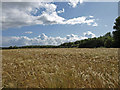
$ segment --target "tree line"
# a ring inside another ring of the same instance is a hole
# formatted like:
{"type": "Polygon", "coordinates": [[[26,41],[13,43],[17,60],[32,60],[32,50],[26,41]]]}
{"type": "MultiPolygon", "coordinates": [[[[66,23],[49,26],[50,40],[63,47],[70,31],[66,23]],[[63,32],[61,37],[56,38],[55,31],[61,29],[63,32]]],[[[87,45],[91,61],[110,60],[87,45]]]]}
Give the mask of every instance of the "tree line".
{"type": "Polygon", "coordinates": [[[96,37],[94,38],[90,38],[86,39],[73,42],[64,43],[60,45],[56,46],[50,45],[45,45],[43,46],[39,45],[21,46],[22,47],[14,46],[6,47],[2,47],[2,49],[11,49],[26,48],[96,48],[100,47],[111,48],[120,48],[120,15],[115,21],[113,28],[114,29],[116,30],[112,32],[113,33],[109,32],[103,36],[101,36],[97,38],[96,37]]]}
{"type": "Polygon", "coordinates": [[[112,34],[110,32],[108,33],[103,36],[101,36],[97,38],[96,37],[94,38],[90,38],[78,41],[74,42],[65,43],[60,45],[60,47],[67,48],[75,48],[73,47],[82,48],[94,48],[103,47],[110,48],[114,47],[112,34]]]}

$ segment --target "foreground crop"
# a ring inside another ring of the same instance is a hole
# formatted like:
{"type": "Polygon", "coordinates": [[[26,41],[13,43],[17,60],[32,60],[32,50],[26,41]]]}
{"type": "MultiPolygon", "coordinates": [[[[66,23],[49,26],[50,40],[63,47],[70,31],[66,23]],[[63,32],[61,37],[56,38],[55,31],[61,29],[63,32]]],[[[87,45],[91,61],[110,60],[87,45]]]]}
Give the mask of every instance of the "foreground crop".
{"type": "Polygon", "coordinates": [[[2,79],[3,87],[26,88],[53,88],[117,88],[118,86],[118,49],[108,49],[104,48],[90,49],[68,48],[70,49],[65,48],[49,49],[51,48],[48,49],[21,49],[3,50],[3,58],[2,56],[3,65],[2,63],[3,69],[3,74],[2,79]]]}

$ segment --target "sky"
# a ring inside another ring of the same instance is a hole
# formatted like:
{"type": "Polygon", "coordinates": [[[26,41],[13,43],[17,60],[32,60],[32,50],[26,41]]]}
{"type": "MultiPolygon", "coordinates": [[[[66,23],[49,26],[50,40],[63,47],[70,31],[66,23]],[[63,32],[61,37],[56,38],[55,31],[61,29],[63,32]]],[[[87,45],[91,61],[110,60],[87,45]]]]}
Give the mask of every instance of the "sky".
{"type": "Polygon", "coordinates": [[[118,15],[118,3],[116,2],[82,2],[78,3],[70,2],[46,2],[42,3],[24,2],[3,2],[2,5],[2,41],[2,46],[12,46],[17,45],[15,46],[34,45],[59,45],[66,42],[71,42],[84,39],[102,36],[108,32],[112,32],[114,23],[118,15]]]}

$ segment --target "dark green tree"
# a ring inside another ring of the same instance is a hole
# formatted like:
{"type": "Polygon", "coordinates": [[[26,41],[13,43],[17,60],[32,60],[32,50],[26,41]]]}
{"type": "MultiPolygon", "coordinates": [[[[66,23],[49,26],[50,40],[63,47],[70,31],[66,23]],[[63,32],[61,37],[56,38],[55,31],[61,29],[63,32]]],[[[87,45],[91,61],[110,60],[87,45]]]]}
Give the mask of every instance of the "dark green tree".
{"type": "Polygon", "coordinates": [[[114,47],[119,48],[120,48],[120,16],[115,20],[117,21],[113,24],[115,24],[113,28],[114,29],[117,31],[113,31],[113,35],[114,43],[114,47]]]}
{"type": "Polygon", "coordinates": [[[105,34],[104,37],[112,37],[111,33],[109,32],[105,34]]]}
{"type": "Polygon", "coordinates": [[[18,47],[16,45],[12,47],[14,49],[18,49],[18,47]]]}
{"type": "Polygon", "coordinates": [[[7,49],[12,49],[14,47],[11,46],[7,49]]]}
{"type": "Polygon", "coordinates": [[[111,48],[113,45],[113,39],[111,38],[107,38],[104,43],[104,46],[107,48],[111,48]]]}

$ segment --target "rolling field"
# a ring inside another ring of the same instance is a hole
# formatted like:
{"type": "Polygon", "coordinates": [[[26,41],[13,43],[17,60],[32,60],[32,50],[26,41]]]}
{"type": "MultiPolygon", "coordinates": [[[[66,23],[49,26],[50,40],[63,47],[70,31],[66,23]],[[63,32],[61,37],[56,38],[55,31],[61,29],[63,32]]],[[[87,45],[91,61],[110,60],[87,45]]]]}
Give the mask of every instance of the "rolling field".
{"type": "Polygon", "coordinates": [[[78,48],[51,48],[47,49],[43,48],[44,49],[19,49],[3,50],[2,53],[2,65],[3,69],[2,78],[2,85],[3,87],[16,88],[117,88],[118,86],[118,58],[118,49],[116,48],[117,49],[109,48],[111,49],[103,48],[92,49],[78,48]]]}

